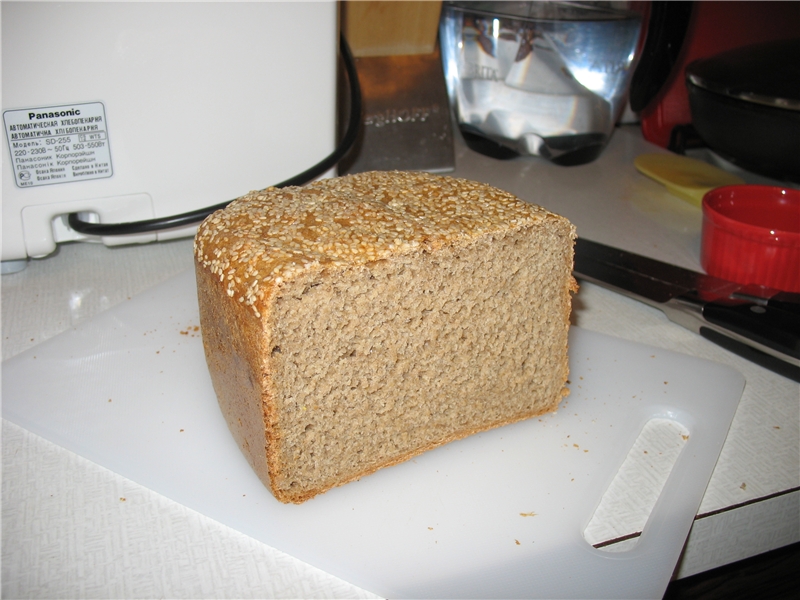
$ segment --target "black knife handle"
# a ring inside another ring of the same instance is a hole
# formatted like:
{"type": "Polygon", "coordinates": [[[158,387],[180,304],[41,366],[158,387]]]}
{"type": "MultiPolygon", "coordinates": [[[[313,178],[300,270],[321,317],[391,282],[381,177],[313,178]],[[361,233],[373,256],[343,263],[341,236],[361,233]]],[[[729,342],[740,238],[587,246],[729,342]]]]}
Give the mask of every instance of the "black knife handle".
{"type": "Polygon", "coordinates": [[[767,306],[790,312],[800,318],[800,294],[797,293],[781,292],[768,299],[767,306]]]}
{"type": "Polygon", "coordinates": [[[790,379],[796,382],[800,383],[800,368],[754,348],[707,327],[700,327],[700,335],[712,342],[752,362],[790,379]]]}
{"type": "Polygon", "coordinates": [[[800,359],[800,314],[770,306],[746,303],[735,305],[711,302],[706,304],[703,309],[703,316],[708,322],[722,327],[790,357],[800,359]]]}

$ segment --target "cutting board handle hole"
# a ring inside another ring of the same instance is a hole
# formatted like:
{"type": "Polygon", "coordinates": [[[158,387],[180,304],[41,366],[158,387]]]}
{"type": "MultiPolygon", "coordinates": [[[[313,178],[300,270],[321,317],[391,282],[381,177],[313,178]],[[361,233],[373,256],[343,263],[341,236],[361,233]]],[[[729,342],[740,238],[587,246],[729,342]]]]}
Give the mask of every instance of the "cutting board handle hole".
{"type": "Polygon", "coordinates": [[[609,552],[625,552],[634,549],[671,472],[689,437],[689,430],[674,419],[654,418],[646,422],[632,447],[604,494],[583,534],[585,540],[594,547],[609,552]]]}

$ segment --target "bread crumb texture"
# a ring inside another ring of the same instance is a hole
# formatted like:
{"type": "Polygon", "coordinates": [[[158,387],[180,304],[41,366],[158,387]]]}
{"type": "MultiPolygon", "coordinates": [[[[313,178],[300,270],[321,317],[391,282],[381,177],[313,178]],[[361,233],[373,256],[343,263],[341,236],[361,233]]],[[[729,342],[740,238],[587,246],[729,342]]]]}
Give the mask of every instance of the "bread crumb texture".
{"type": "Polygon", "coordinates": [[[212,381],[231,431],[256,472],[280,501],[300,503],[331,488],[467,435],[554,410],[566,392],[569,313],[574,281],[571,277],[574,227],[565,219],[486,184],[422,173],[372,172],[315,182],[307,186],[252,192],[207,218],[196,233],[195,248],[202,333],[212,381]]]}

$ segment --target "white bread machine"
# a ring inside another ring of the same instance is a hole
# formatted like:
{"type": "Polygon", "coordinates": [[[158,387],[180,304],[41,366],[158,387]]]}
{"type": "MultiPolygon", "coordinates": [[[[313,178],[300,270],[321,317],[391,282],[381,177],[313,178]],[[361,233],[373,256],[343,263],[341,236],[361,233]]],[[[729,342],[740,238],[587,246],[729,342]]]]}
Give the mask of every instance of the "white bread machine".
{"type": "Polygon", "coordinates": [[[335,146],[338,27],[336,2],[3,2],[2,7],[2,104],[4,132],[2,178],[2,257],[4,273],[22,268],[29,257],[41,258],[53,252],[59,242],[86,240],[112,245],[148,242],[192,235],[195,227],[182,227],[152,233],[104,237],[83,235],[70,228],[65,215],[76,212],[88,221],[117,223],[157,218],[214,205],[288,179],[324,158],[335,146]]]}

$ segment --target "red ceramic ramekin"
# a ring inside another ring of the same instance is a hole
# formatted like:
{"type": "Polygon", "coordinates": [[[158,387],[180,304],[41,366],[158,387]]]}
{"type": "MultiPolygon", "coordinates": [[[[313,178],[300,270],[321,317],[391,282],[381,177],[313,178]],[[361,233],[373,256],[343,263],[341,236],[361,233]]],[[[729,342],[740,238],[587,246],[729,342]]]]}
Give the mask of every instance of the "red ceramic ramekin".
{"type": "Polygon", "coordinates": [[[705,194],[702,204],[703,218],[701,250],[701,264],[708,274],[742,284],[755,284],[792,292],[800,292],[800,190],[775,186],[747,185],[732,185],[714,189],[705,194]]]}

